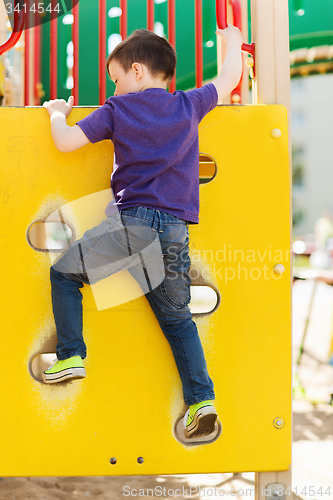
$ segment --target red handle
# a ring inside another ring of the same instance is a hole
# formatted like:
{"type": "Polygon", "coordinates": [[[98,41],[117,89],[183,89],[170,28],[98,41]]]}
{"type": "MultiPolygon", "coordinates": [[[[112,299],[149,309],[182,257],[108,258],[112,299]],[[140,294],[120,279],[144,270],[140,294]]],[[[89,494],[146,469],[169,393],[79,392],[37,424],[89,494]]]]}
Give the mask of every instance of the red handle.
{"type": "MultiPolygon", "coordinates": [[[[168,0],[168,40],[171,45],[175,48],[176,44],[176,28],[175,24],[176,20],[175,11],[175,0],[168,0]]],[[[169,92],[172,93],[176,90],[176,70],[173,78],[169,86],[169,92]]]]}
{"type": "MultiPolygon", "coordinates": [[[[20,12],[14,10],[14,24],[12,33],[9,39],[0,46],[0,55],[1,55],[6,52],[13,48],[21,36],[23,30],[24,22],[24,14],[23,10],[18,11],[20,12]]],[[[18,4],[19,6],[18,0],[16,0],[15,3],[15,8],[18,4]]]]}
{"type": "Polygon", "coordinates": [[[216,12],[217,24],[218,28],[223,30],[227,28],[227,0],[216,0],[216,12]]]}
{"type": "MultiPolygon", "coordinates": [[[[219,29],[226,29],[228,25],[227,22],[227,0],[216,0],[216,11],[217,25],[219,29]]],[[[236,26],[240,28],[241,24],[241,6],[239,0],[231,0],[230,2],[232,6],[233,10],[234,20],[236,26]]],[[[243,43],[241,48],[243,52],[247,52],[254,56],[255,49],[255,45],[253,42],[250,44],[243,43]]]]}

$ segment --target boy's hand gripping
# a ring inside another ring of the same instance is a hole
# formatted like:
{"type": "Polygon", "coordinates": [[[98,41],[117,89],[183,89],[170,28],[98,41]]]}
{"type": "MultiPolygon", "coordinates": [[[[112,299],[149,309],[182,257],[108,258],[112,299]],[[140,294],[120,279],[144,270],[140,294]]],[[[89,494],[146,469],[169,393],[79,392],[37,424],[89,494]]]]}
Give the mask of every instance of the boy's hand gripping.
{"type": "Polygon", "coordinates": [[[65,117],[69,117],[68,116],[72,110],[74,101],[74,97],[70,96],[67,103],[64,99],[58,99],[44,102],[43,105],[47,112],[50,117],[55,113],[60,113],[64,115],[65,117]]]}
{"type": "Polygon", "coordinates": [[[241,48],[243,41],[243,36],[241,32],[237,27],[230,25],[229,24],[225,30],[217,29],[216,34],[222,37],[227,44],[225,58],[220,73],[216,79],[212,82],[217,89],[219,102],[232,91],[237,85],[241,77],[243,65],[242,58],[241,48]]]}
{"type": "Polygon", "coordinates": [[[66,119],[71,112],[73,107],[74,100],[73,96],[70,96],[67,103],[64,99],[58,99],[44,102],[43,106],[46,110],[50,118],[51,124],[51,132],[52,138],[57,149],[62,152],[69,152],[74,151],[90,143],[90,141],[78,125],[68,126],[66,122],[66,119]]]}
{"type": "Polygon", "coordinates": [[[243,35],[241,31],[236,27],[232,25],[228,25],[226,29],[218,29],[216,30],[216,34],[222,37],[223,40],[227,43],[231,42],[237,44],[242,45],[243,43],[243,35]]]}

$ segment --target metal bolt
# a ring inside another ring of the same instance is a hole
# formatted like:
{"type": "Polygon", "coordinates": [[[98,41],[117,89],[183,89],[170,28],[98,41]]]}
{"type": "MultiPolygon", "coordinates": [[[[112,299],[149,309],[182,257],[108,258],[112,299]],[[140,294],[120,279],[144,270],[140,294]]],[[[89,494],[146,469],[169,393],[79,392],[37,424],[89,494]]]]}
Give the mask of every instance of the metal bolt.
{"type": "Polygon", "coordinates": [[[137,461],[140,465],[141,464],[144,462],[144,458],[142,457],[138,457],[137,461]]]}
{"type": "Polygon", "coordinates": [[[115,464],[117,463],[117,459],[113,457],[110,459],[110,463],[114,465],[115,464]]]}
{"type": "Polygon", "coordinates": [[[272,495],[276,497],[279,496],[279,491],[278,490],[274,490],[272,494],[274,494],[272,495]]]}
{"type": "Polygon", "coordinates": [[[250,68],[253,68],[254,66],[254,61],[253,57],[247,57],[246,61],[245,61],[247,66],[250,68]]]}
{"type": "Polygon", "coordinates": [[[282,264],[278,264],[274,266],[273,270],[276,274],[281,275],[284,273],[285,269],[285,268],[282,264]]]}
{"type": "Polygon", "coordinates": [[[279,418],[276,418],[273,422],[274,427],[278,429],[282,428],[283,427],[285,422],[284,421],[283,419],[278,417],[279,418]]]}

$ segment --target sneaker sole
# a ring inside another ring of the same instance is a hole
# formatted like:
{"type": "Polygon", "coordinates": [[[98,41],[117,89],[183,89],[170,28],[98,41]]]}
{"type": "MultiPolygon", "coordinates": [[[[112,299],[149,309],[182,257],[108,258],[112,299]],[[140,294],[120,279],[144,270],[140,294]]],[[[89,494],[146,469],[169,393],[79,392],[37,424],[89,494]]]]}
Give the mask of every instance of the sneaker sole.
{"type": "MultiPolygon", "coordinates": [[[[203,437],[213,433],[215,429],[215,423],[217,419],[217,413],[210,413],[206,414],[203,412],[197,412],[193,421],[188,428],[185,429],[184,434],[186,438],[190,438],[203,437]]],[[[204,410],[205,408],[201,409],[204,410]]]]}
{"type": "Polygon", "coordinates": [[[49,374],[43,373],[43,382],[51,384],[52,383],[58,383],[68,379],[73,379],[84,378],[86,375],[85,369],[81,367],[75,367],[73,368],[69,368],[53,374],[49,374]]]}

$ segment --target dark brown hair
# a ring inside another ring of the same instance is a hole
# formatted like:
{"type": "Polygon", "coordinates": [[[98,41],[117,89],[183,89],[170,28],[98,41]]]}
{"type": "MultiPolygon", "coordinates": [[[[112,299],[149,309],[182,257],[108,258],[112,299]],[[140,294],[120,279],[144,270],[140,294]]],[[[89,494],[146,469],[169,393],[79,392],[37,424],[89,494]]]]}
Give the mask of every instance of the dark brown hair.
{"type": "Polygon", "coordinates": [[[174,49],[166,39],[157,35],[150,30],[140,29],[135,31],[127,38],[118,45],[108,57],[106,61],[106,67],[109,75],[109,64],[112,59],[117,60],[127,74],[134,62],[142,63],[146,66],[153,77],[161,76],[165,80],[170,82],[174,75],[176,64],[176,54],[174,49]]]}

